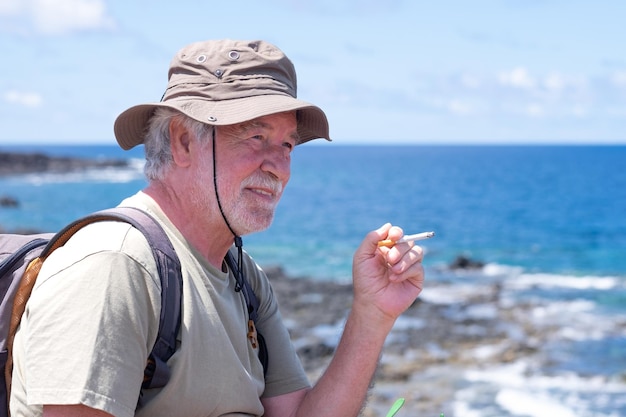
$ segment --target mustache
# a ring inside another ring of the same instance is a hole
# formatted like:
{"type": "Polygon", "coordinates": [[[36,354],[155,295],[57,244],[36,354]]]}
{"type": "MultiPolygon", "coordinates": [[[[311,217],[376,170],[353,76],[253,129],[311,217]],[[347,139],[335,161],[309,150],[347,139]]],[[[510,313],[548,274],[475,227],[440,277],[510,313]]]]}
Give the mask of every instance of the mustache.
{"type": "Polygon", "coordinates": [[[242,187],[263,188],[271,190],[274,194],[279,195],[283,192],[283,184],[279,181],[272,177],[267,175],[256,174],[246,178],[242,183],[242,187]]]}

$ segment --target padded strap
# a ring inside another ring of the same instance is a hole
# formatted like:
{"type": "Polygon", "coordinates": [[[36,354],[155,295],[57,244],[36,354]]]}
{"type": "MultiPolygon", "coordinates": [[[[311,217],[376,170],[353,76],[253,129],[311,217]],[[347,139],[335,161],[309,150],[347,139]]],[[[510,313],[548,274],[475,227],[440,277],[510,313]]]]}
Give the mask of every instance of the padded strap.
{"type": "MultiPolygon", "coordinates": [[[[258,310],[260,305],[259,301],[244,274],[238,274],[237,262],[232,253],[228,250],[226,257],[226,261],[229,267],[234,273],[235,277],[242,276],[242,282],[238,282],[240,290],[242,291],[247,307],[249,319],[256,325],[258,318],[258,310]]],[[[256,336],[259,346],[259,351],[258,355],[263,367],[264,374],[266,376],[269,362],[268,352],[265,340],[262,334],[257,329],[256,336]]]]}

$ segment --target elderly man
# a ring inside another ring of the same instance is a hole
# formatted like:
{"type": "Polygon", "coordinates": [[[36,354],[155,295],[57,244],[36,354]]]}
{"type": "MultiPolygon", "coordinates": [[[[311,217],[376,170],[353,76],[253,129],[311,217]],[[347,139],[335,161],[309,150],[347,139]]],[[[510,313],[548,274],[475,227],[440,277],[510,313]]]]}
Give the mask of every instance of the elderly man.
{"type": "Polygon", "coordinates": [[[115,122],[115,135],[122,149],[145,145],[148,187],[120,204],[139,208],[154,216],[165,229],[181,261],[183,278],[182,323],[176,351],[168,362],[172,375],[164,387],[141,390],[144,365],[158,331],[161,287],[154,260],[145,237],[126,223],[105,221],[84,227],[45,262],[15,340],[11,410],[13,416],[227,416],[242,415],[276,417],[293,416],[356,416],[362,407],[385,340],[396,318],[414,302],[423,284],[422,250],[412,243],[399,243],[390,248],[377,246],[382,239],[399,240],[403,230],[389,224],[367,234],[353,259],[354,302],[334,358],[323,376],[311,387],[293,348],[266,275],[242,249],[240,236],[268,228],[290,174],[290,154],[295,146],[318,137],[330,140],[326,115],[317,107],[296,98],[296,73],[290,60],[276,47],[263,41],[248,42],[224,40],[194,43],[180,50],[171,63],[167,89],[161,102],[132,107],[121,114],[115,122]],[[259,345],[249,335],[247,312],[234,270],[223,260],[230,249],[260,301],[256,326],[265,339],[269,362],[265,373],[258,355],[259,345]]]}

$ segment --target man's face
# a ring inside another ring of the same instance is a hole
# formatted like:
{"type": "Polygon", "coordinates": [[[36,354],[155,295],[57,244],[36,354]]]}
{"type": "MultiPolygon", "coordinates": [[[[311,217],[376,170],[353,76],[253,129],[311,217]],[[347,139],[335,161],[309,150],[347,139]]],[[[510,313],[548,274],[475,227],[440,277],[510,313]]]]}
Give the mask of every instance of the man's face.
{"type": "Polygon", "coordinates": [[[236,233],[243,235],[263,230],[269,227],[273,219],[275,210],[290,176],[291,152],[298,141],[296,116],[294,112],[285,112],[262,117],[245,123],[217,128],[216,135],[216,159],[218,188],[220,199],[225,215],[236,233]]]}

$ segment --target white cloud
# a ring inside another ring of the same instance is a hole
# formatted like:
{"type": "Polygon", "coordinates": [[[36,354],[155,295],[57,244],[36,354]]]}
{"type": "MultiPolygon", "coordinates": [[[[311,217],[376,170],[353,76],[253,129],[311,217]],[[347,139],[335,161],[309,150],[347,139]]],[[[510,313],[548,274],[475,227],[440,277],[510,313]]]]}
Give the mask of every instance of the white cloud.
{"type": "Polygon", "coordinates": [[[481,82],[479,78],[473,75],[465,73],[461,77],[461,84],[465,87],[471,89],[476,89],[480,87],[481,86],[481,82]]]}
{"type": "Polygon", "coordinates": [[[10,16],[18,14],[24,7],[24,2],[20,0],[0,0],[0,16],[10,16]]]}
{"type": "Polygon", "coordinates": [[[116,26],[114,22],[107,14],[104,0],[0,0],[0,17],[10,21],[3,23],[5,27],[17,31],[24,32],[24,26],[30,27],[33,32],[41,34],[55,35],[87,30],[112,29],[116,26]],[[24,25],[15,21],[24,21],[24,25]]]}
{"type": "Polygon", "coordinates": [[[541,117],[545,115],[545,112],[543,106],[537,103],[531,103],[533,104],[529,104],[526,108],[526,112],[529,116],[534,117],[541,117]]]}
{"type": "Polygon", "coordinates": [[[507,72],[501,72],[498,78],[501,84],[524,89],[530,89],[534,87],[536,83],[525,68],[519,67],[507,72]]]}
{"type": "Polygon", "coordinates": [[[432,75],[420,75],[420,85],[412,96],[408,97],[406,104],[420,111],[456,117],[455,121],[461,121],[463,116],[467,119],[516,120],[528,122],[529,126],[552,121],[562,126],[568,123],[593,123],[594,118],[609,117],[616,118],[624,115],[623,97],[626,90],[626,71],[619,71],[593,78],[582,74],[563,71],[554,71],[541,72],[532,70],[528,67],[519,66],[489,73],[466,72],[449,76],[440,74],[432,75]]]}
{"type": "Polygon", "coordinates": [[[43,104],[43,100],[42,96],[37,93],[31,92],[24,92],[13,90],[5,92],[3,96],[4,101],[12,104],[16,104],[24,107],[33,108],[38,108],[43,104]]]}
{"type": "Polygon", "coordinates": [[[564,77],[560,74],[556,73],[552,73],[547,76],[543,82],[543,84],[548,90],[555,91],[559,91],[564,89],[567,83],[564,77]]]}
{"type": "Polygon", "coordinates": [[[571,114],[576,117],[579,118],[583,118],[587,116],[589,112],[587,108],[581,105],[574,105],[574,106],[571,110],[571,114]]]}
{"type": "Polygon", "coordinates": [[[471,113],[472,113],[472,109],[470,105],[467,103],[457,99],[454,99],[447,103],[447,107],[449,111],[455,114],[460,115],[467,115],[471,113]]]}
{"type": "Polygon", "coordinates": [[[626,88],[626,71],[619,71],[614,73],[611,79],[612,82],[617,86],[622,88],[626,88]]]}
{"type": "Polygon", "coordinates": [[[554,94],[577,95],[585,94],[588,88],[588,80],[584,77],[579,75],[579,76],[564,74],[553,72],[544,77],[541,81],[541,85],[546,92],[554,94]]]}

